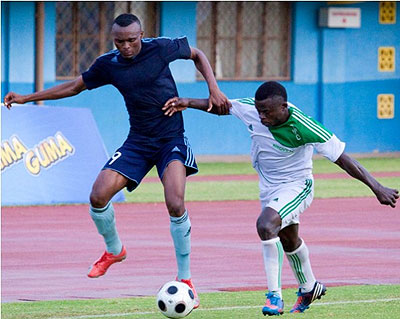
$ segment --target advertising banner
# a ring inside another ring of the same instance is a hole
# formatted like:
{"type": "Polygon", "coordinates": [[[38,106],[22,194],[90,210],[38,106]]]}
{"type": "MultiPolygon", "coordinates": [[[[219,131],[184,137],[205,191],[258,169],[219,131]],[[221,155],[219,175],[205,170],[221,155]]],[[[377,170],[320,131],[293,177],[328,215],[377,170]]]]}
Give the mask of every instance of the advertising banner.
{"type": "MultiPolygon", "coordinates": [[[[42,106],[24,106],[14,105],[11,110],[1,107],[1,200],[3,206],[18,205],[58,204],[75,203],[88,203],[92,186],[99,172],[109,158],[90,109],[42,106]]],[[[113,201],[124,201],[124,196],[122,191],[114,196],[113,201]]]]}

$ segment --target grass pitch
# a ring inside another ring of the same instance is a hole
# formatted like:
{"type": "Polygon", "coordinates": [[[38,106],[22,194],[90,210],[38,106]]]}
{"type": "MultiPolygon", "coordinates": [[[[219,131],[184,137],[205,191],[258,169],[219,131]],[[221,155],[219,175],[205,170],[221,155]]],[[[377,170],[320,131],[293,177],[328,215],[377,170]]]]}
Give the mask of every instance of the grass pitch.
{"type": "MultiPolygon", "coordinates": [[[[221,181],[191,182],[186,183],[185,201],[215,201],[238,200],[259,200],[259,194],[258,181],[221,181]]],[[[314,198],[354,197],[373,197],[374,195],[370,189],[359,181],[352,179],[329,179],[325,180],[319,179],[314,182],[315,194],[314,198]]],[[[131,193],[125,191],[126,201],[134,203],[147,202],[164,202],[163,188],[161,182],[143,183],[133,192],[131,193]]],[[[376,179],[384,185],[393,188],[400,189],[400,177],[385,177],[376,179]]]]}
{"type": "MultiPolygon", "coordinates": [[[[256,171],[252,167],[250,162],[198,162],[199,172],[198,176],[217,175],[256,175],[256,171]]],[[[400,172],[400,157],[372,157],[370,158],[360,158],[356,160],[366,168],[370,172],[400,172]]],[[[343,170],[335,164],[324,158],[315,158],[313,161],[313,174],[343,172],[343,170]]],[[[147,176],[157,176],[156,170],[152,169],[147,176]]]]}
{"type": "MultiPolygon", "coordinates": [[[[185,200],[190,201],[242,200],[258,200],[259,192],[258,181],[220,181],[192,182],[189,177],[186,187],[185,200]]],[[[314,184],[315,190],[315,198],[350,197],[373,197],[374,195],[370,189],[359,181],[354,179],[344,178],[338,179],[316,179],[314,184]]],[[[199,163],[199,176],[222,175],[257,175],[250,162],[228,163],[220,163],[199,163]]],[[[142,183],[133,193],[125,192],[127,202],[164,202],[163,188],[161,183],[158,181],[150,183],[142,183]]],[[[357,160],[371,173],[380,172],[400,172],[400,158],[362,158],[357,160]]],[[[338,166],[323,158],[318,158],[313,161],[314,165],[313,174],[325,173],[331,173],[344,172],[338,166]]],[[[400,177],[383,177],[376,179],[386,186],[393,188],[400,189],[400,177]]],[[[156,170],[152,170],[148,176],[157,176],[156,170]]]]}
{"type": "MultiPolygon", "coordinates": [[[[380,318],[391,319],[400,318],[400,285],[383,285],[381,286],[354,286],[328,287],[327,294],[320,300],[315,301],[310,308],[303,314],[290,314],[289,311],[296,300],[295,289],[283,289],[283,298],[285,302],[285,309],[284,318],[301,318],[314,319],[339,318],[343,319],[352,318],[373,319],[380,318]]],[[[111,319],[159,319],[166,318],[157,310],[155,297],[139,297],[135,298],[98,300],[51,301],[41,302],[30,302],[8,303],[2,304],[2,319],[98,319],[102,318],[111,319]]],[[[233,319],[264,318],[260,310],[265,300],[263,291],[245,291],[241,292],[200,293],[201,303],[200,308],[192,312],[187,318],[194,319],[204,318],[211,319],[233,319]]]]}

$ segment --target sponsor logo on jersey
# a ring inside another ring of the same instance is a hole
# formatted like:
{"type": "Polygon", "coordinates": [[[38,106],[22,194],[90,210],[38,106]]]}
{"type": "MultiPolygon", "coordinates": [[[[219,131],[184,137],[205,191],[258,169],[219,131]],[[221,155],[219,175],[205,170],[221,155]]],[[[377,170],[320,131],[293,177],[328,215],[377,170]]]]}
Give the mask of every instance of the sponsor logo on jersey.
{"type": "Polygon", "coordinates": [[[273,146],[275,148],[283,152],[288,153],[293,153],[294,151],[290,149],[283,147],[274,143],[273,146]]]}

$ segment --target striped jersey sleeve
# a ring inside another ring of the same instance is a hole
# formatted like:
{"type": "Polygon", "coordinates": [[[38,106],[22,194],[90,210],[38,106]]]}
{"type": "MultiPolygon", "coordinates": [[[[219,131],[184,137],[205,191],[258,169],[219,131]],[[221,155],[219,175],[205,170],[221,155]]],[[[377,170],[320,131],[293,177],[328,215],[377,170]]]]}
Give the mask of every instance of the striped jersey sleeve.
{"type": "Polygon", "coordinates": [[[296,107],[292,106],[291,108],[292,112],[292,118],[299,123],[296,125],[301,131],[305,143],[314,143],[316,142],[323,143],[327,141],[331,138],[333,134],[328,130],[320,123],[308,116],[296,107]]]}
{"type": "Polygon", "coordinates": [[[331,132],[322,125],[322,124],[303,113],[303,112],[293,105],[291,105],[292,109],[292,117],[300,124],[302,136],[307,144],[312,144],[317,152],[333,162],[335,162],[343,152],[345,147],[345,143],[341,141],[331,132]]]}

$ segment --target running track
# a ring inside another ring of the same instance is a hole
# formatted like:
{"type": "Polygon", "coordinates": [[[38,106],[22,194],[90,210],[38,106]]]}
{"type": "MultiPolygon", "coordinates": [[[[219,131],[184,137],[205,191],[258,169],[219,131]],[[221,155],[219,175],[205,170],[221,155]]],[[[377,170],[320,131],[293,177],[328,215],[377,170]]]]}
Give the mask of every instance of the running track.
{"type": "MultiPolygon", "coordinates": [[[[117,223],[120,235],[128,250],[128,259],[122,263],[112,266],[106,276],[96,279],[86,278],[86,271],[91,262],[100,256],[104,246],[89,216],[87,205],[31,207],[11,207],[2,209],[2,302],[31,300],[84,299],[153,295],[163,283],[174,278],[176,270],[172,242],[169,232],[169,221],[164,204],[116,204],[117,223]]],[[[314,200],[313,204],[302,216],[301,234],[309,246],[314,272],[317,278],[329,286],[349,284],[400,284],[400,210],[381,206],[374,197],[353,199],[326,199],[314,200]]],[[[192,222],[192,272],[198,292],[262,289],[266,286],[259,240],[255,230],[255,221],[259,212],[259,201],[231,201],[227,202],[187,202],[192,222]]],[[[282,279],[284,287],[295,287],[295,281],[285,258],[282,279]]]]}

